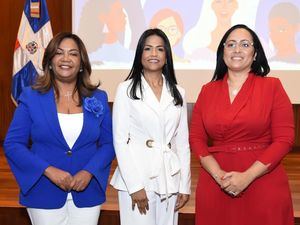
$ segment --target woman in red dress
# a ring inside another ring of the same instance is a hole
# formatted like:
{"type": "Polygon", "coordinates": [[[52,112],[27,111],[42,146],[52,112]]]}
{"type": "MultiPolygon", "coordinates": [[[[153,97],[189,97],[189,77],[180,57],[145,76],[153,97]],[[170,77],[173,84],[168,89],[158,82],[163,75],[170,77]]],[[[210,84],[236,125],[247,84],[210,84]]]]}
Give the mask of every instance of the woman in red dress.
{"type": "Polygon", "coordinates": [[[190,138],[191,148],[200,160],[201,168],[196,193],[196,225],[293,225],[293,209],[287,176],[280,162],[290,150],[294,140],[294,129],[292,105],[280,82],[277,78],[265,77],[270,70],[263,48],[256,34],[247,26],[239,24],[234,26],[227,31],[222,39],[217,51],[217,64],[212,81],[203,86],[193,111],[190,132],[190,138]],[[212,140],[212,147],[207,145],[208,138],[212,140]]]}

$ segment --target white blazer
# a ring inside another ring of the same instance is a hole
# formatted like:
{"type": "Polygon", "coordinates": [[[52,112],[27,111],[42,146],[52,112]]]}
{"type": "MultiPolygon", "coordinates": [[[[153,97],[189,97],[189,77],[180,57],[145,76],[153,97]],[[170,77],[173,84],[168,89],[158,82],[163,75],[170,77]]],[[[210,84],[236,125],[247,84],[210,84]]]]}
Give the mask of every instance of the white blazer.
{"type": "MultiPolygon", "coordinates": [[[[170,92],[163,75],[163,87],[160,101],[159,102],[148,83],[142,75],[143,97],[139,100],[134,100],[129,97],[129,93],[131,80],[119,84],[116,95],[113,107],[113,133],[114,145],[118,163],[110,184],[115,188],[119,190],[127,191],[131,194],[144,188],[147,191],[153,191],[162,195],[168,195],[179,192],[185,194],[190,194],[190,151],[188,137],[187,111],[184,88],[177,86],[184,100],[183,106],[175,106],[170,92]]],[[[137,96],[141,97],[138,89],[137,96]]]]}

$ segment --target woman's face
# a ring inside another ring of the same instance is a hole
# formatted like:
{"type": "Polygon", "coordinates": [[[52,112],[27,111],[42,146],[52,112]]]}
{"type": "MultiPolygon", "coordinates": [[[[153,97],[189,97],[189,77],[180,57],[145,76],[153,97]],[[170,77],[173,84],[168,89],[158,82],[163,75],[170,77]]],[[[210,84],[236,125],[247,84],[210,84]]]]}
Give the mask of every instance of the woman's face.
{"type": "Polygon", "coordinates": [[[287,19],[279,17],[275,18],[274,18],[269,21],[270,37],[274,45],[277,50],[284,51],[286,47],[287,44],[291,45],[295,45],[295,37],[298,31],[299,30],[297,25],[290,24],[287,19]]]}
{"type": "Polygon", "coordinates": [[[224,54],[223,58],[225,63],[227,66],[229,71],[242,72],[247,72],[247,73],[251,70],[251,66],[253,62],[255,54],[255,50],[253,46],[253,39],[251,35],[247,30],[241,28],[233,30],[230,35],[228,37],[224,45],[224,54]]]}
{"type": "Polygon", "coordinates": [[[218,20],[221,21],[226,20],[224,21],[230,20],[234,13],[237,9],[238,8],[238,4],[236,0],[214,0],[212,3],[212,8],[218,20]]]}
{"type": "Polygon", "coordinates": [[[142,59],[141,59],[144,71],[145,72],[149,71],[147,72],[161,71],[166,62],[166,51],[164,46],[164,42],[162,38],[156,35],[151,35],[146,39],[145,44],[142,55],[142,59]]]}
{"type": "Polygon", "coordinates": [[[79,72],[81,61],[79,49],[76,43],[73,39],[69,38],[64,38],[61,42],[51,62],[51,64],[53,71],[55,75],[55,79],[60,80],[58,81],[70,83],[76,81],[78,72],[79,72]]]}
{"type": "Polygon", "coordinates": [[[174,17],[171,16],[161,21],[157,26],[157,28],[161,29],[167,36],[170,42],[171,46],[174,46],[180,39],[182,35],[177,25],[176,21],[174,17]]]}

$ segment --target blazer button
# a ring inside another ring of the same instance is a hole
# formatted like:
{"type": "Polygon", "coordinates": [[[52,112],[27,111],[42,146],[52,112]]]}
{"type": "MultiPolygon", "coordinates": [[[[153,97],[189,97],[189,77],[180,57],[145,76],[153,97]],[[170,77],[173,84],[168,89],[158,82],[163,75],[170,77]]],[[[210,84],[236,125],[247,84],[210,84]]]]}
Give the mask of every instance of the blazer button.
{"type": "Polygon", "coordinates": [[[71,156],[72,155],[72,151],[70,150],[68,150],[67,153],[68,156],[71,156]]]}
{"type": "Polygon", "coordinates": [[[153,148],[153,146],[154,140],[149,139],[149,140],[146,141],[146,146],[149,148],[153,148]]]}

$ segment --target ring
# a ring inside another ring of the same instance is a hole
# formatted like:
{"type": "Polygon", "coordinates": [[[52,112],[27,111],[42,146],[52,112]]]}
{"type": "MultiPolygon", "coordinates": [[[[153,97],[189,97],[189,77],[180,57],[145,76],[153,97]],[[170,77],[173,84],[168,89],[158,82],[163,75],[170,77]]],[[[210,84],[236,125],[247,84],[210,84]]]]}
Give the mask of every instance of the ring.
{"type": "Polygon", "coordinates": [[[233,196],[236,196],[236,192],[232,191],[229,191],[228,193],[233,196]]]}

